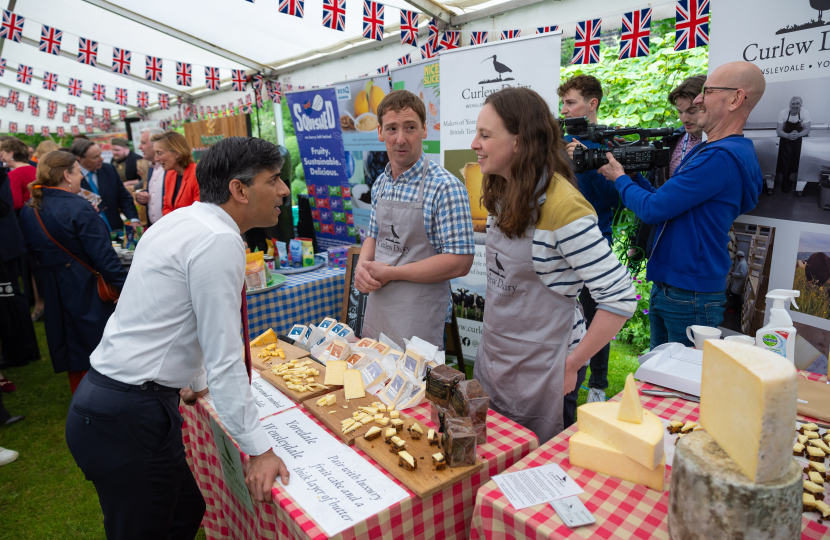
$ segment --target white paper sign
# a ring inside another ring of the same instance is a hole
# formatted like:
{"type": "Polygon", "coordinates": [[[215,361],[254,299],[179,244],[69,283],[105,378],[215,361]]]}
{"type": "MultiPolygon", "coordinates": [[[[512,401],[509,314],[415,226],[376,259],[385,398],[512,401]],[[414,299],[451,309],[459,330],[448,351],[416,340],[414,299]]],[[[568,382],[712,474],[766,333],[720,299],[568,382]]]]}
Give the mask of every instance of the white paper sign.
{"type": "Polygon", "coordinates": [[[548,502],[583,493],[583,491],[567,474],[559,465],[552,463],[542,466],[494,476],[493,479],[510,502],[512,506],[518,510],[531,506],[548,502]]]}
{"type": "Polygon", "coordinates": [[[253,513],[253,503],[244,480],[244,472],[241,460],[240,452],[218,424],[211,417],[210,422],[218,455],[219,455],[221,468],[225,482],[231,489],[240,501],[253,513]]]}
{"type": "Polygon", "coordinates": [[[292,468],[289,484],[283,487],[307,513],[318,523],[328,536],[333,536],[359,523],[407,497],[406,492],[347,446],[339,445],[327,453],[307,459],[292,468]]]}
{"type": "Polygon", "coordinates": [[[278,415],[262,420],[261,424],[271,440],[274,451],[285,463],[290,470],[304,459],[312,458],[331,450],[335,446],[339,445],[340,441],[336,439],[310,419],[300,409],[294,409],[278,415]]]}
{"type": "Polygon", "coordinates": [[[296,406],[294,402],[262,378],[253,378],[251,384],[251,389],[254,399],[259,411],[259,417],[262,419],[296,406]]]}

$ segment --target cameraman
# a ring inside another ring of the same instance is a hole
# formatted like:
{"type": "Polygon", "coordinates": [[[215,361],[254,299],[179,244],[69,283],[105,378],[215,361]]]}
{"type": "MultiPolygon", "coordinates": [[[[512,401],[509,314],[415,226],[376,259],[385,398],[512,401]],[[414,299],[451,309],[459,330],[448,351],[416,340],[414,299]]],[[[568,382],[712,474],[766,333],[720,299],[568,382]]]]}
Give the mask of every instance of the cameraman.
{"type": "Polygon", "coordinates": [[[755,207],[764,184],[753,143],[743,137],[743,128],[751,111],[761,99],[765,88],[764,76],[756,65],[742,61],[723,64],[708,77],[701,93],[692,102],[699,110],[698,124],[709,138],[682,159],[670,181],[657,190],[639,175],[631,179],[609,151],[606,155],[610,162],[598,171],[615,184],[625,205],[647,224],[659,224],[647,269],[647,278],[653,282],[649,310],[652,349],[667,342],[679,342],[691,346],[685,332],[687,326],[698,325],[716,327],[722,322],[727,277],[732,263],[727,247],[729,240],[728,234],[734,220],[755,207]]]}
{"type": "MultiPolygon", "coordinates": [[[[599,80],[589,75],[578,75],[561,84],[557,91],[562,101],[561,116],[567,119],[587,117],[591,124],[597,124],[597,112],[603,96],[603,91],[599,80]]],[[[579,191],[593,207],[597,215],[597,225],[605,239],[612,245],[612,222],[615,209],[619,206],[620,198],[613,182],[606,180],[595,169],[576,174],[579,191]]],[[[606,401],[605,391],[608,387],[607,373],[610,348],[610,342],[590,359],[591,372],[587,402],[606,401]]],[[[597,311],[597,303],[592,297],[586,286],[580,291],[579,299],[589,327],[597,311]]],[[[598,148],[602,145],[566,134],[567,150],[572,155],[573,148],[580,144],[589,148],[598,148]]]]}

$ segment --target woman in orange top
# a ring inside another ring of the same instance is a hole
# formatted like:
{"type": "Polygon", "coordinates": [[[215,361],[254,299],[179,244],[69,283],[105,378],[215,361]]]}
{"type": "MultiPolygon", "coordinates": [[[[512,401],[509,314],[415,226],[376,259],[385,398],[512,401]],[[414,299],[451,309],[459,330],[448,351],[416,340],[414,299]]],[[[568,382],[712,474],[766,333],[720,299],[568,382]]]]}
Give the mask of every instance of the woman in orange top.
{"type": "Polygon", "coordinates": [[[156,157],[156,162],[160,163],[166,172],[165,177],[163,211],[163,216],[168,214],[176,209],[189,206],[194,202],[199,201],[199,188],[196,177],[196,165],[193,160],[191,151],[185,138],[177,132],[169,131],[162,134],[152,136],[151,139],[156,157]]]}

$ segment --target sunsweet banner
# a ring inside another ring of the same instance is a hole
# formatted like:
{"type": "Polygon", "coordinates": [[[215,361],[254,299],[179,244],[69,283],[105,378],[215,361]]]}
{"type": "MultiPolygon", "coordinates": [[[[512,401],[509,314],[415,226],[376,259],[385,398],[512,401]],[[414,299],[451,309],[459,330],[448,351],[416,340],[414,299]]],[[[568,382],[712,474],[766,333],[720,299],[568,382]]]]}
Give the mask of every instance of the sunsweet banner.
{"type": "Polygon", "coordinates": [[[482,175],[475,153],[470,146],[475,135],[477,117],[487,96],[507,87],[525,87],[534,90],[547,100],[553,113],[558,115],[558,102],[557,89],[559,84],[561,32],[557,32],[444,51],[439,57],[441,78],[440,91],[441,104],[440,147],[442,165],[464,183],[468,190],[477,245],[474,263],[469,274],[451,281],[453,301],[458,320],[463,352],[468,358],[476,355],[482,332],[487,276],[485,249],[487,211],[480,205],[482,175]]]}
{"type": "Polygon", "coordinates": [[[334,87],[288,93],[287,100],[297,139],[310,199],[319,249],[324,250],[332,246],[353,244],[357,235],[352,214],[351,191],[346,169],[346,159],[338,116],[334,87]]]}

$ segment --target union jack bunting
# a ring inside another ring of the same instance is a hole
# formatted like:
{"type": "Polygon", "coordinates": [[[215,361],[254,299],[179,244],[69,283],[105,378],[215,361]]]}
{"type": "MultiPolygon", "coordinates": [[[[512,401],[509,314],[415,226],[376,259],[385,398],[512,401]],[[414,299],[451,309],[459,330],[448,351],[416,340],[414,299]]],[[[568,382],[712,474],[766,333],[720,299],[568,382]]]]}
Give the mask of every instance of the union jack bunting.
{"type": "Polygon", "coordinates": [[[428,37],[428,43],[431,52],[437,53],[440,49],[440,34],[437,21],[435,18],[431,18],[428,24],[428,28],[429,32],[428,37]]]}
{"type": "Polygon", "coordinates": [[[247,113],[248,114],[253,112],[251,103],[246,103],[240,107],[240,109],[241,113],[245,114],[247,113]]]}
{"type": "Polygon", "coordinates": [[[62,37],[62,31],[49,26],[43,25],[40,38],[39,50],[54,55],[59,55],[62,37]]]}
{"type": "Polygon", "coordinates": [[[33,73],[32,68],[21,64],[18,67],[16,81],[27,85],[31,84],[33,73]]]}
{"type": "Polygon", "coordinates": [[[127,50],[119,48],[113,48],[113,60],[111,68],[111,71],[117,73],[124,75],[130,75],[131,52],[127,50]]]}
{"type": "Polygon", "coordinates": [[[254,90],[258,91],[262,89],[263,79],[262,73],[260,72],[256,72],[258,73],[254,74],[251,80],[254,90]]]}
{"type": "Polygon", "coordinates": [[[426,59],[430,59],[435,57],[438,55],[438,51],[435,51],[432,46],[430,41],[426,41],[428,42],[420,47],[422,58],[426,59]]]}
{"type": "Polygon", "coordinates": [[[460,46],[460,31],[445,31],[439,43],[438,51],[449,50],[461,47],[460,46]]]}
{"type": "Polygon", "coordinates": [[[65,128],[61,126],[59,127],[57,127],[57,135],[61,138],[65,137],[65,128]]]}
{"type": "Polygon", "coordinates": [[[103,108],[105,109],[102,109],[102,115],[105,120],[109,120],[111,117],[111,110],[107,108],[103,108]]]}
{"type": "Polygon", "coordinates": [[[3,12],[3,21],[0,25],[0,38],[9,39],[14,42],[20,43],[25,20],[26,19],[9,11],[5,10],[3,12]]]}
{"type": "Polygon", "coordinates": [[[17,103],[19,98],[19,93],[18,91],[10,90],[9,95],[8,97],[10,102],[15,103],[17,103]]]}
{"type": "Polygon", "coordinates": [[[82,93],[82,81],[78,79],[70,78],[68,86],[68,91],[69,95],[77,97],[81,97],[82,93]]]}
{"type": "Polygon", "coordinates": [[[482,44],[487,42],[488,36],[488,31],[472,31],[471,34],[470,45],[477,45],[482,44]]]}
{"type": "Polygon", "coordinates": [[[211,90],[218,90],[220,85],[220,81],[219,68],[211,67],[205,67],[205,73],[206,87],[211,90]]]}
{"type": "Polygon", "coordinates": [[[191,64],[182,62],[176,62],[176,76],[177,84],[183,86],[191,87],[192,79],[192,68],[191,64]]]}
{"type": "Polygon", "coordinates": [[[377,69],[377,73],[380,74],[388,74],[388,64],[387,66],[383,66],[377,69]]]}
{"type": "Polygon", "coordinates": [[[47,110],[47,117],[48,119],[53,120],[55,117],[56,113],[54,112],[48,112],[47,110]]]}
{"type": "Polygon", "coordinates": [[[115,100],[118,105],[126,106],[128,102],[128,92],[126,88],[116,88],[115,95],[115,100]]]}
{"type": "Polygon", "coordinates": [[[47,126],[43,125],[41,131],[41,135],[44,137],[50,137],[50,130],[49,126],[47,126]]]}
{"type": "Polygon", "coordinates": [[[591,64],[599,62],[599,54],[601,18],[577,22],[574,49],[574,55],[571,64],[591,64]]]}
{"type": "Polygon", "coordinates": [[[264,104],[263,100],[262,93],[261,91],[255,91],[256,104],[257,108],[263,108],[264,104]]]}
{"type": "Polygon", "coordinates": [[[245,91],[247,83],[247,77],[244,70],[232,70],[232,91],[245,91]]]}
{"type": "Polygon", "coordinates": [[[92,133],[93,131],[93,125],[91,124],[86,124],[85,127],[85,131],[88,133],[92,133]]]}
{"type": "Polygon", "coordinates": [[[410,44],[417,48],[418,46],[417,40],[418,34],[418,12],[400,9],[401,21],[401,44],[410,44]]]}
{"type": "Polygon", "coordinates": [[[289,92],[293,91],[293,85],[291,84],[286,84],[286,91],[289,92]]]}
{"type": "Polygon", "coordinates": [[[36,96],[30,96],[27,103],[28,103],[28,107],[33,109],[38,107],[39,105],[39,98],[36,96]]]}
{"type": "Polygon", "coordinates": [[[676,7],[676,37],[675,50],[687,50],[700,46],[706,46],[709,42],[709,0],[678,0],[676,7]]]}
{"type": "Polygon", "coordinates": [[[80,131],[78,126],[70,126],[71,132],[73,136],[76,136],[80,134],[80,131]]]}
{"type": "Polygon", "coordinates": [[[0,59],[0,76],[3,76],[5,72],[6,66],[6,60],[1,58],[0,59]]]}
{"type": "Polygon", "coordinates": [[[145,58],[145,80],[156,82],[161,82],[162,78],[162,64],[163,66],[162,58],[147,56],[145,58]]]}
{"type": "Polygon", "coordinates": [[[223,104],[221,106],[221,110],[223,115],[227,115],[227,106],[223,104]]]}
{"type": "Polygon", "coordinates": [[[3,108],[7,107],[8,102],[8,98],[4,97],[0,97],[0,107],[4,107],[3,108]]]}
{"type": "Polygon", "coordinates": [[[105,85],[99,84],[94,83],[93,85],[92,96],[94,100],[99,101],[105,101],[105,97],[106,87],[105,85]]]}
{"type": "Polygon", "coordinates": [[[65,123],[69,123],[71,119],[70,115],[66,112],[64,112],[62,116],[62,121],[65,123]]]}
{"type": "Polygon", "coordinates": [[[77,117],[77,121],[79,125],[83,125],[85,121],[86,117],[86,115],[80,115],[80,113],[77,117]]]}
{"type": "Polygon", "coordinates": [[[404,66],[410,64],[412,61],[410,55],[411,54],[407,54],[397,60],[397,65],[400,66],[404,66]]]}
{"type": "Polygon", "coordinates": [[[43,88],[52,91],[56,91],[58,86],[58,75],[53,73],[48,72],[44,72],[44,76],[42,82],[43,88]]]}
{"type": "Polygon", "coordinates": [[[324,27],[339,31],[345,31],[345,17],[346,13],[345,0],[323,0],[323,14],[322,23],[324,27]]]}
{"type": "Polygon", "coordinates": [[[622,18],[622,29],[621,34],[619,59],[627,59],[639,57],[644,57],[649,55],[649,39],[652,10],[649,8],[625,13],[622,18]]]}
{"type": "Polygon", "coordinates": [[[33,108],[31,112],[32,116],[40,117],[40,109],[38,108],[33,108]]]}
{"type": "Polygon", "coordinates": [[[57,110],[58,104],[56,101],[50,100],[48,102],[47,110],[52,113],[56,112],[57,110]]]}
{"type": "Polygon", "coordinates": [[[24,108],[24,104],[22,101],[18,101],[16,104],[16,110],[19,112],[23,112],[24,108]]]}
{"type": "Polygon", "coordinates": [[[559,28],[558,24],[553,26],[549,26],[537,27],[537,29],[536,33],[538,34],[542,34],[557,31],[559,28]]]}
{"type": "Polygon", "coordinates": [[[17,133],[18,127],[16,122],[10,122],[9,125],[9,132],[14,134],[17,133]]]}
{"type": "Polygon", "coordinates": [[[169,95],[165,93],[158,93],[158,100],[159,108],[163,110],[169,109],[170,107],[169,95]]]}
{"type": "Polygon", "coordinates": [[[78,62],[93,66],[97,66],[97,61],[98,43],[95,41],[80,37],[79,41],[78,62]]]}
{"type": "Polygon", "coordinates": [[[73,104],[67,104],[66,106],[67,112],[66,110],[67,113],[70,117],[75,116],[76,112],[76,106],[73,104]]]}
{"type": "Polygon", "coordinates": [[[500,40],[505,40],[517,38],[521,36],[521,30],[505,30],[500,32],[500,40]]]}
{"type": "Polygon", "coordinates": [[[279,7],[279,12],[301,18],[305,17],[304,16],[304,0],[280,0],[279,7]]]}
{"type": "MultiPolygon", "coordinates": [[[[93,107],[91,107],[87,106],[86,108],[85,106],[85,113],[84,113],[87,118],[93,117],[94,115],[94,111],[93,107]]],[[[79,121],[80,123],[80,118],[79,121]]]]}
{"type": "Polygon", "coordinates": [[[25,131],[26,135],[34,135],[34,126],[32,125],[26,125],[25,131]]]}
{"type": "Polygon", "coordinates": [[[278,81],[266,80],[266,87],[268,94],[269,99],[274,103],[280,103],[280,84],[278,81]]]}
{"type": "Polygon", "coordinates": [[[122,109],[122,110],[119,111],[119,117],[122,121],[126,120],[127,116],[127,111],[122,109]]]}
{"type": "Polygon", "coordinates": [[[149,104],[149,92],[145,91],[137,91],[137,106],[140,108],[148,108],[149,104]]]}
{"type": "Polygon", "coordinates": [[[95,127],[99,127],[101,126],[101,122],[99,118],[98,117],[94,117],[96,118],[93,118],[92,125],[95,127]]]}
{"type": "Polygon", "coordinates": [[[379,41],[383,40],[384,20],[384,5],[370,0],[363,0],[363,37],[379,41]]]}

